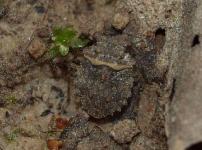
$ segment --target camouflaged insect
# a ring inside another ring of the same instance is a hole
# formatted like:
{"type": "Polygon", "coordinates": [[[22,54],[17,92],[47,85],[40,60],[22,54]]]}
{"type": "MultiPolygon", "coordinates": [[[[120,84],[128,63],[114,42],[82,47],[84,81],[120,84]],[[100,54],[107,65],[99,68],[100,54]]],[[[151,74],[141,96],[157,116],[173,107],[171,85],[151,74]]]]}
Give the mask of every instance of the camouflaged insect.
{"type": "Polygon", "coordinates": [[[121,35],[122,36],[108,37],[102,37],[98,40],[96,45],[84,50],[84,55],[85,59],[81,63],[81,65],[77,72],[77,78],[75,82],[77,89],[76,93],[80,98],[81,104],[83,109],[91,116],[95,118],[103,118],[108,116],[112,116],[116,112],[120,112],[123,106],[127,105],[128,98],[131,96],[131,89],[133,85],[134,80],[132,67],[135,63],[133,59],[131,58],[129,54],[125,53],[126,46],[128,45],[127,40],[125,36],[121,35]]]}

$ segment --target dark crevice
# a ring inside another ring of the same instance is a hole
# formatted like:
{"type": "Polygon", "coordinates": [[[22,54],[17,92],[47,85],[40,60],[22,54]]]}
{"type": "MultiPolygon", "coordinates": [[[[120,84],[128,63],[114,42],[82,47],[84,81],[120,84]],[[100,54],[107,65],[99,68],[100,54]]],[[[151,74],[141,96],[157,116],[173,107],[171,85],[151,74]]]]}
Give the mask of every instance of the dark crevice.
{"type": "Polygon", "coordinates": [[[117,0],[107,0],[105,3],[105,5],[108,5],[116,3],[117,0]]]}
{"type": "Polygon", "coordinates": [[[92,0],[85,0],[87,10],[92,11],[94,10],[94,6],[93,6],[95,2],[92,0]]]}
{"type": "Polygon", "coordinates": [[[39,14],[42,14],[46,12],[46,10],[44,6],[36,6],[34,7],[35,11],[39,14]]]}
{"type": "Polygon", "coordinates": [[[185,149],[188,150],[201,150],[202,148],[202,142],[197,142],[199,143],[194,144],[187,148],[185,149]]]}
{"type": "Polygon", "coordinates": [[[171,93],[169,97],[170,101],[172,101],[176,91],[176,79],[174,77],[173,82],[171,93]]]}
{"type": "Polygon", "coordinates": [[[166,30],[161,28],[158,28],[155,33],[155,41],[154,39],[155,48],[157,52],[162,50],[165,44],[166,40],[166,30]]]}
{"type": "Polygon", "coordinates": [[[112,26],[108,28],[107,27],[105,34],[105,35],[114,36],[122,34],[124,32],[121,30],[119,30],[115,28],[112,26]]]}
{"type": "Polygon", "coordinates": [[[8,7],[6,6],[2,6],[0,9],[0,19],[4,18],[7,14],[8,12],[8,7]]]}
{"type": "Polygon", "coordinates": [[[200,39],[199,35],[195,35],[193,39],[191,47],[195,47],[195,46],[200,44],[200,40],[199,37],[200,39]]]}
{"type": "Polygon", "coordinates": [[[87,45],[84,47],[90,47],[88,46],[96,45],[97,41],[95,37],[93,37],[90,39],[88,35],[82,35],[83,40],[84,39],[88,39],[89,41],[87,45]]]}
{"type": "Polygon", "coordinates": [[[158,28],[155,33],[155,36],[161,35],[163,36],[167,35],[165,33],[165,29],[161,28],[158,28]]]}

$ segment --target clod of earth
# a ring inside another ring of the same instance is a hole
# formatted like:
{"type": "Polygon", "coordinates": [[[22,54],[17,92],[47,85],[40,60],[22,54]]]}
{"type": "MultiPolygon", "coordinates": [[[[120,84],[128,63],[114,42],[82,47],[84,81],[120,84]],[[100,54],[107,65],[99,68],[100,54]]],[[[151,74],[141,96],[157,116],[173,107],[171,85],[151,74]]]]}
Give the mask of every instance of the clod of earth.
{"type": "Polygon", "coordinates": [[[64,146],[63,144],[62,150],[72,150],[76,149],[80,150],[99,149],[113,149],[120,150],[122,149],[117,143],[112,140],[108,134],[103,131],[98,127],[94,124],[88,121],[88,119],[84,116],[80,114],[70,119],[70,124],[66,127],[61,135],[61,137],[64,141],[64,146]]]}
{"type": "Polygon", "coordinates": [[[90,131],[92,130],[93,126],[89,121],[88,123],[88,118],[82,115],[77,115],[77,116],[70,118],[68,126],[65,128],[61,134],[60,138],[66,142],[63,143],[65,143],[63,148],[65,149],[63,150],[70,149],[75,149],[75,148],[77,144],[80,140],[88,135],[89,135],[90,131]]]}
{"type": "Polygon", "coordinates": [[[101,130],[100,128],[96,127],[90,132],[89,136],[86,137],[78,143],[77,148],[77,150],[87,150],[91,149],[100,150],[106,149],[107,150],[122,150],[123,148],[111,139],[108,134],[101,130]]]}
{"type": "Polygon", "coordinates": [[[114,16],[112,24],[115,29],[120,30],[124,29],[126,27],[129,22],[129,18],[130,20],[129,15],[127,12],[121,12],[116,14],[114,15],[116,16],[114,16]]]}
{"type": "Polygon", "coordinates": [[[131,142],[133,137],[137,135],[140,131],[137,126],[135,121],[133,120],[126,119],[121,121],[120,121],[116,124],[114,126],[111,132],[110,133],[111,135],[117,142],[123,144],[121,143],[126,143],[131,142]]]}

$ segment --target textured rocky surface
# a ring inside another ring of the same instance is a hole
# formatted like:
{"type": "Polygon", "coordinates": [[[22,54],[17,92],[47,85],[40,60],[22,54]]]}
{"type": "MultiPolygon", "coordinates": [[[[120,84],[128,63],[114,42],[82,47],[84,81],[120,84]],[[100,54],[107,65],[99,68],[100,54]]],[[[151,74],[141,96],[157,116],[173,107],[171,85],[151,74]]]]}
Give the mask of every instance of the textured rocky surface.
{"type": "Polygon", "coordinates": [[[182,150],[186,149],[189,150],[196,149],[200,149],[202,144],[201,143],[201,137],[200,139],[201,131],[201,127],[202,122],[201,117],[201,88],[202,90],[201,81],[201,65],[202,67],[201,58],[202,54],[201,53],[201,35],[202,31],[201,28],[202,18],[201,20],[202,11],[201,13],[202,3],[199,1],[190,1],[183,6],[184,11],[184,19],[183,23],[184,27],[184,34],[182,42],[183,49],[183,53],[180,58],[180,64],[177,75],[175,79],[175,85],[173,88],[174,92],[169,111],[168,119],[167,123],[168,129],[168,142],[171,150],[182,150]],[[189,11],[191,13],[186,13],[189,11]]]}
{"type": "Polygon", "coordinates": [[[32,149],[47,149],[46,142],[62,143],[62,148],[77,149],[152,149],[160,150],[177,149],[180,144],[183,149],[200,140],[194,136],[183,136],[184,138],[179,140],[181,133],[191,134],[193,128],[189,128],[190,124],[196,121],[194,128],[200,128],[200,119],[194,113],[200,114],[200,109],[198,104],[200,87],[196,86],[200,81],[200,69],[197,72],[193,66],[200,68],[200,28],[200,2],[180,0],[72,0],[0,0],[0,123],[0,149],[11,150],[32,149]],[[48,51],[52,45],[51,35],[53,27],[69,27],[73,27],[79,34],[89,39],[89,44],[83,49],[71,49],[69,55],[65,57],[50,58],[48,51]],[[180,82],[187,89],[176,91],[180,82]],[[188,72],[181,76],[182,68],[186,68],[188,72]],[[193,78],[193,83],[186,82],[188,78],[193,78]],[[185,99],[186,107],[179,99],[185,99]],[[196,103],[190,102],[190,96],[194,99],[196,103]],[[186,67],[183,65],[184,60],[188,61],[186,67]],[[195,89],[193,93],[189,93],[189,89],[195,89]],[[166,124],[165,117],[169,113],[166,124]],[[187,120],[187,116],[194,120],[187,120]],[[186,91],[181,96],[181,91],[186,91]],[[173,100],[170,106],[169,100],[173,100]],[[185,137],[190,138],[188,142],[185,137]],[[183,80],[179,80],[183,76],[183,80]]]}
{"type": "Polygon", "coordinates": [[[104,133],[101,129],[97,128],[94,128],[88,137],[83,139],[82,141],[78,143],[77,149],[80,150],[99,149],[98,150],[106,149],[113,150],[122,150],[123,148],[112,140],[109,136],[108,134],[104,133]]]}
{"type": "Polygon", "coordinates": [[[61,134],[61,138],[64,139],[65,139],[65,144],[63,147],[64,150],[69,149],[69,150],[74,149],[84,150],[93,149],[99,149],[97,150],[106,149],[116,149],[121,150],[122,148],[112,140],[109,136],[109,135],[102,131],[102,129],[101,129],[94,124],[88,122],[88,117],[87,119],[84,115],[80,114],[70,119],[70,124],[64,130],[61,134]]]}
{"type": "Polygon", "coordinates": [[[88,122],[88,118],[85,118],[85,116],[79,115],[77,115],[77,116],[70,119],[70,124],[64,130],[61,134],[60,138],[63,139],[65,139],[65,144],[63,148],[64,150],[67,149],[75,149],[77,145],[82,139],[83,138],[87,137],[90,133],[94,126],[90,123],[88,122]]]}

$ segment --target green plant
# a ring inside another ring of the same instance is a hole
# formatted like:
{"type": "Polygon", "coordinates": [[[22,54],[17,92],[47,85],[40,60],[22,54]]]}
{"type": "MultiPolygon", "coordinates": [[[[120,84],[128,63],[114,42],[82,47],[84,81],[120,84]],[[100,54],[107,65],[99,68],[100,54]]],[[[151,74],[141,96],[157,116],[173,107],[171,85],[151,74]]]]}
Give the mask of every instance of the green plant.
{"type": "Polygon", "coordinates": [[[15,104],[17,102],[17,98],[13,95],[7,95],[5,98],[7,104],[15,104]]]}
{"type": "Polygon", "coordinates": [[[50,136],[55,136],[57,133],[57,131],[54,131],[50,130],[52,131],[47,131],[47,135],[50,136]]]}
{"type": "Polygon", "coordinates": [[[4,4],[4,0],[0,0],[0,6],[3,6],[4,4]]]}
{"type": "Polygon", "coordinates": [[[15,141],[17,137],[21,130],[18,128],[13,131],[5,135],[6,140],[10,142],[15,141]]]}
{"type": "Polygon", "coordinates": [[[58,28],[54,28],[52,34],[52,39],[53,43],[51,48],[50,50],[50,54],[52,58],[54,58],[58,56],[65,56],[69,53],[70,49],[81,48],[82,48],[88,44],[89,40],[85,38],[80,37],[76,31],[71,27],[65,27],[61,28],[57,27],[58,28]]]}

